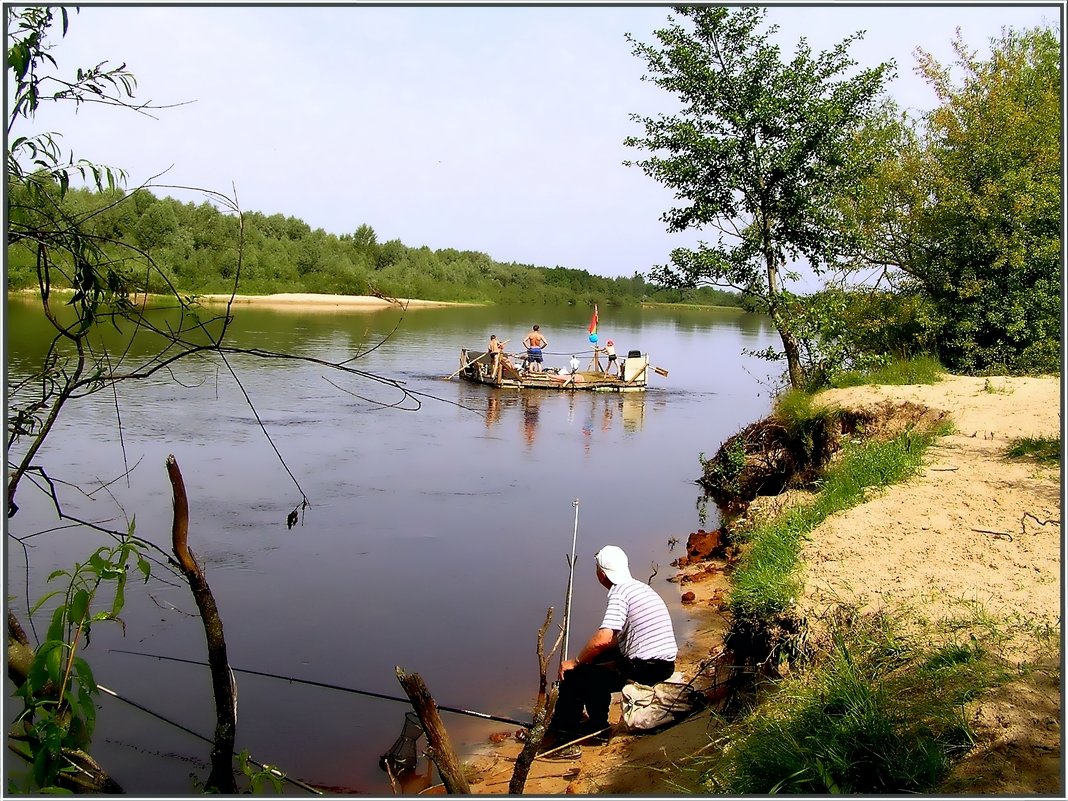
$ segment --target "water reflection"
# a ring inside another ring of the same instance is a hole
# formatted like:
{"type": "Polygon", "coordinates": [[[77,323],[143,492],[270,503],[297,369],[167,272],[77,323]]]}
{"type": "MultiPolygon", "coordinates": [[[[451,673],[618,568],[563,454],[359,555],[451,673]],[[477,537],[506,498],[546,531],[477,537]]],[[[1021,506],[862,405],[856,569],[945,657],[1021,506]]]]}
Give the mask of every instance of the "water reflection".
{"type": "MultiPolygon", "coordinates": [[[[227,626],[229,654],[237,665],[381,692],[396,692],[395,666],[424,671],[436,698],[526,719],[533,697],[531,642],[549,604],[561,608],[567,584],[560,574],[574,534],[574,497],[583,498],[583,552],[591,554],[606,530],[637,564],[670,562],[665,539],[710,526],[694,509],[696,458],[762,414],[768,405],[755,372],[765,364],[741,353],[774,344],[774,338],[748,332],[748,320],[650,310],[620,310],[611,323],[616,342],[638,343],[672,374],[643,393],[502,392],[444,377],[456,368],[459,344],[481,345],[483,331],[525,330],[534,312],[527,306],[436,310],[399,314],[303,316],[246,309],[236,311],[233,344],[341,360],[387,340],[357,362],[360,369],[403,381],[426,400],[418,414],[373,407],[327,381],[318,365],[237,358],[230,360],[273,438],[266,442],[241,392],[217,360],[191,361],[158,380],[119,392],[123,441],[115,438],[115,402],[103,394],[63,411],[54,443],[64,509],[98,520],[108,511],[67,487],[91,486],[141,460],[128,481],[107,485],[117,507],[137,514],[138,532],[165,546],[172,507],[162,459],[172,451],[183,465],[196,519],[196,547],[207,556],[227,626]],[[287,530],[284,517],[294,504],[291,474],[277,461],[279,452],[314,503],[300,529],[287,530]],[[614,503],[620,489],[639,486],[648,504],[614,503]]],[[[398,735],[401,708],[394,702],[288,689],[251,676],[241,682],[240,744],[255,755],[279,761],[290,775],[348,793],[390,794],[392,788],[377,759],[398,735]]],[[[189,593],[161,582],[154,570],[151,584],[130,583],[122,628],[94,630],[92,664],[98,680],[200,731],[211,731],[210,688],[200,673],[157,666],[148,671],[109,649],[132,647],[187,657],[203,651],[200,621],[186,614],[189,593]]],[[[184,795],[205,748],[157,720],[104,700],[93,751],[102,764],[123,764],[124,785],[137,795],[184,795]]],[[[95,543],[85,531],[59,531],[47,495],[27,492],[19,515],[8,521],[10,535],[53,532],[33,540],[32,573],[20,548],[7,552],[12,610],[21,615],[47,590],[45,576],[92,551],[95,543]]],[[[47,349],[47,331],[25,303],[7,309],[9,379],[23,379],[47,349]]],[[[551,341],[585,341],[589,314],[581,308],[558,308],[536,314],[551,341]]],[[[461,716],[446,722],[458,751],[482,746],[495,726],[461,716]]],[[[583,582],[573,598],[572,619],[594,625],[603,613],[604,592],[583,582]]],[[[689,626],[690,610],[664,591],[680,633],[689,626]]],[[[355,390],[372,395],[378,383],[356,384],[355,390]]]]}
{"type": "MultiPolygon", "coordinates": [[[[567,430],[573,430],[577,419],[582,420],[579,430],[585,452],[589,453],[595,436],[619,432],[630,435],[641,432],[644,425],[647,400],[642,393],[592,393],[570,392],[564,393],[503,391],[486,388],[484,403],[485,430],[492,431],[500,425],[516,425],[521,432],[528,451],[537,443],[543,405],[552,408],[566,404],[567,430]]],[[[478,400],[470,398],[465,402],[475,405],[478,400]]]]}

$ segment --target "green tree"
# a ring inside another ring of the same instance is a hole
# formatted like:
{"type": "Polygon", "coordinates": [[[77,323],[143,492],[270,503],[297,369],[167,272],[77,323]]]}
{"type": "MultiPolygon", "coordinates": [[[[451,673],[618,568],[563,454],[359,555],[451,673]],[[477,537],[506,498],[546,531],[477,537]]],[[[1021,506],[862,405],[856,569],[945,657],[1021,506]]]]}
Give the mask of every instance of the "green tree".
{"type": "Polygon", "coordinates": [[[644,127],[644,136],[627,137],[624,144],[650,152],[650,157],[632,163],[673,191],[682,204],[661,216],[671,232],[712,227],[718,241],[672,251],[671,264],[654,268],[652,279],[669,286],[711,285],[739,290],[757,310],[769,314],[781,338],[791,384],[800,388],[805,382],[799,347],[789,316],[790,294],[783,282],[796,276],[786,265],[803,256],[817,272],[836,259],[841,249],[836,198],[857,186],[865,166],[853,159],[852,136],[871,112],[893,65],[883,64],[846,77],[855,64],[847,55],[848,47],[862,36],[856,34],[816,57],[802,38],[792,59],[786,62],[770,39],[777,28],[760,29],[766,13],[762,8],[677,7],[668,27],[654,32],[660,46],[638,43],[628,34],[635,55],[647,61],[647,79],[677,96],[682,109],[676,114],[655,117],[631,116],[644,127]]]}
{"type": "Polygon", "coordinates": [[[966,47],[958,32],[954,45],[961,82],[954,82],[954,69],[941,65],[928,52],[917,51],[918,69],[936,92],[941,104],[913,126],[907,118],[883,119],[866,139],[882,152],[856,201],[847,204],[850,222],[864,235],[853,265],[859,268],[878,266],[901,291],[919,293],[934,304],[939,357],[947,367],[968,373],[1000,369],[1027,371],[1056,369],[1060,352],[1061,276],[1061,77],[1059,40],[1054,30],[1038,28],[1022,31],[1006,31],[991,43],[990,58],[980,59],[966,47]]]}
{"type": "Polygon", "coordinates": [[[377,235],[373,228],[369,225],[365,224],[361,224],[356,230],[352,236],[352,240],[357,247],[363,249],[369,249],[377,244],[377,235]]]}
{"type": "Polygon", "coordinates": [[[161,201],[148,207],[135,224],[134,230],[141,246],[147,251],[152,252],[168,244],[178,229],[177,219],[173,209],[169,203],[161,201]]]}

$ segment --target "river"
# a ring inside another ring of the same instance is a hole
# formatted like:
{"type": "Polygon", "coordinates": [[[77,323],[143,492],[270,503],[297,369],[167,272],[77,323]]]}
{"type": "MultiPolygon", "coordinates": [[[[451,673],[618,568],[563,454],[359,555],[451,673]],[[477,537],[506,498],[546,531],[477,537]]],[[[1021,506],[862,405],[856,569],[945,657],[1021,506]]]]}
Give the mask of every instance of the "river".
{"type": "MultiPolygon", "coordinates": [[[[401,697],[394,667],[420,674],[439,704],[528,721],[537,690],[536,634],[550,605],[562,615],[577,508],[577,556],[570,642],[572,656],[601,617],[605,594],[593,576],[593,554],[605,543],[626,548],[636,577],[650,576],[671,609],[681,643],[694,626],[674,584],[666,581],[690,531],[716,526],[715,509],[698,503],[699,453],[712,454],[726,437],[768,412],[774,366],[745,353],[776,343],[768,320],[730,310],[601,308],[599,333],[622,353],[637,347],[669,376],[651,375],[647,392],[628,395],[505,393],[444,378],[457,368],[460,346],[479,348],[495,332],[512,352],[535,321],[548,339],[546,364],[563,367],[573,353],[589,362],[588,308],[450,307],[400,311],[265,309],[237,306],[230,344],[338,361],[363,353],[351,366],[399,382],[419,399],[418,409],[389,407],[402,399],[395,387],[307,362],[237,355],[190,360],[167,372],[71,403],[38,459],[57,478],[66,510],[122,530],[135,519],[137,534],[169,551],[171,496],[164,462],[173,453],[184,475],[190,503],[190,547],[203,564],[223,618],[230,662],[235,667],[401,697]],[[305,495],[310,503],[291,530],[285,520],[305,495]]],[[[406,706],[398,702],[240,673],[237,747],[310,783],[383,796],[392,791],[377,761],[401,731],[406,706]]],[[[214,717],[207,668],[119,653],[118,649],[205,661],[204,636],[187,586],[158,566],[148,584],[130,583],[122,624],[97,623],[85,654],[99,683],[196,733],[211,736],[214,717]]],[[[126,703],[101,695],[93,753],[129,793],[178,796],[195,791],[191,776],[206,777],[207,743],[126,703]]],[[[46,495],[25,481],[4,542],[9,605],[23,618],[51,568],[70,567],[109,540],[85,530],[58,529],[46,495]]],[[[7,376],[11,388],[45,350],[48,332],[34,306],[12,298],[7,304],[7,376]]],[[[459,751],[471,750],[508,724],[447,713],[442,717],[459,751]]],[[[11,721],[19,706],[8,697],[5,717],[11,721]]]]}

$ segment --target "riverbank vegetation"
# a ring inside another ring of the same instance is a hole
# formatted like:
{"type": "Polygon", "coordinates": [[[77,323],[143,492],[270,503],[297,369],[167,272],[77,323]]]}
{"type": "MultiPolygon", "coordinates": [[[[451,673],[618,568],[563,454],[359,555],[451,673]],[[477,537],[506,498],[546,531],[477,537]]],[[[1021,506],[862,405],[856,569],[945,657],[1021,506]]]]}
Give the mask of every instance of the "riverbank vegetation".
{"type": "MultiPolygon", "coordinates": [[[[942,788],[954,764],[975,745],[973,706],[993,689],[1056,665],[1059,630],[1029,619],[1025,610],[1006,620],[988,614],[979,604],[961,602],[952,616],[937,620],[905,604],[862,613],[854,601],[827,598],[819,617],[799,611],[805,577],[800,555],[803,542],[826,519],[872,498],[873,493],[915,475],[930,444],[954,431],[944,416],[911,404],[882,404],[872,413],[843,410],[820,401],[819,396],[791,390],[779,397],[771,415],[725,441],[712,459],[702,458],[701,483],[725,513],[724,533],[733,551],[726,604],[731,619],[725,642],[740,664],[751,665],[751,679],[735,708],[710,724],[711,745],[694,758],[687,789],[713,794],[932,793],[942,788]],[[755,502],[764,489],[770,495],[789,490],[792,497],[773,514],[755,502]],[[1009,641],[1020,658],[1010,661],[1005,655],[1009,641]]],[[[1004,451],[1009,458],[1033,458],[1046,465],[1059,461],[1061,440],[1051,437],[1015,438],[1004,451]]],[[[901,383],[938,383],[938,363],[923,356],[878,372],[878,378],[901,383]]],[[[876,382],[875,377],[857,373],[844,383],[850,387],[876,382]]]]}
{"type": "Polygon", "coordinates": [[[850,411],[819,404],[812,395],[792,389],[779,397],[771,415],[726,440],[711,459],[701,458],[702,475],[698,483],[725,513],[730,537],[741,553],[732,572],[729,608],[735,629],[761,633],[789,615],[798,591],[799,549],[805,536],[828,517],[863,502],[869,492],[906,478],[916,470],[928,445],[951,428],[940,416],[926,417],[912,409],[886,409],[879,414],[850,411]],[[790,489],[810,495],[770,521],[754,523],[748,515],[751,503],[760,495],[777,495],[790,489]]]}
{"type": "MultiPolygon", "coordinates": [[[[753,665],[755,679],[733,711],[716,719],[710,727],[711,746],[694,759],[687,788],[695,792],[734,795],[772,793],[929,793],[939,790],[955,762],[975,745],[969,706],[993,689],[1054,663],[1058,632],[1025,619],[998,620],[973,604],[961,604],[960,613],[936,622],[919,610],[903,607],[863,613],[850,601],[828,601],[819,620],[803,616],[797,609],[804,579],[800,552],[803,541],[824,520],[871,498],[872,493],[914,475],[928,446],[953,430],[941,415],[927,415],[908,405],[883,407],[877,418],[861,419],[819,402],[817,397],[791,390],[782,396],[769,418],[728,440],[712,459],[703,459],[702,483],[720,499],[734,497],[724,526],[734,551],[727,604],[731,622],[725,642],[742,663],[753,665]],[[843,442],[807,450],[821,469],[787,460],[798,479],[782,482],[795,488],[795,499],[773,516],[749,507],[754,498],[744,490],[760,485],[745,474],[767,475],[768,451],[753,450],[757,431],[785,431],[793,441],[838,436],[843,442]],[[1027,658],[1012,663],[1003,657],[1009,639],[1027,644],[1027,658]]],[[[1015,440],[1008,449],[1009,456],[1049,458],[1061,448],[1059,440],[1038,437],[1015,440]]],[[[901,364],[893,375],[914,375],[908,364],[901,364]]],[[[933,365],[924,360],[917,372],[926,373],[933,365]]]]}
{"type": "MultiPolygon", "coordinates": [[[[869,794],[930,793],[940,791],[955,762],[974,747],[975,737],[967,709],[986,692],[1043,668],[1037,660],[1021,665],[1010,664],[1000,656],[1008,628],[978,614],[920,626],[903,624],[916,619],[914,610],[892,610],[863,616],[854,609],[839,608],[828,622],[827,630],[793,664],[789,673],[763,687],[760,698],[747,712],[717,727],[710,747],[696,762],[696,789],[707,794],[869,794]]],[[[1055,636],[1035,629],[1030,637],[1038,655],[1056,650],[1055,636]]]]}
{"type": "MultiPolygon", "coordinates": [[[[129,191],[116,187],[65,190],[56,177],[41,176],[34,188],[21,181],[9,184],[9,206],[14,231],[29,231],[40,227],[43,201],[51,216],[77,222],[103,258],[117,265],[137,251],[151,256],[157,271],[127,275],[131,291],[169,294],[173,287],[190,294],[230,293],[238,267],[237,242],[242,242],[240,285],[243,294],[314,293],[401,297],[443,301],[605,306],[652,302],[737,307],[743,302],[739,294],[711,287],[669,288],[652,283],[639,273],[629,277],[601,278],[582,269],[497,262],[484,252],[406,245],[398,239],[380,242],[372,226],[361,224],[352,234],[332,235],[294,217],[248,210],[239,219],[231,208],[206,200],[196,204],[142,188],[129,191]]],[[[37,287],[39,277],[31,240],[18,236],[8,248],[7,279],[9,289],[37,287]]],[[[55,275],[57,285],[63,286],[64,274],[55,275]]]]}

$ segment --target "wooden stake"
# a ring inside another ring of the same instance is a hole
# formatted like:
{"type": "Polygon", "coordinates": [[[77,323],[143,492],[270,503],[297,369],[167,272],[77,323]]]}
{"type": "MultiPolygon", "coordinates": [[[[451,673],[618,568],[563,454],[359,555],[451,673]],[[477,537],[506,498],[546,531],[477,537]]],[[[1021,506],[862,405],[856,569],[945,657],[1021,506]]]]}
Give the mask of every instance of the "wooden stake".
{"type": "Polygon", "coordinates": [[[398,665],[395,669],[399,681],[409,698],[426,734],[429,747],[426,752],[436,765],[448,793],[470,795],[470,788],[441,719],[436,704],[419,674],[407,674],[398,665]]]}

